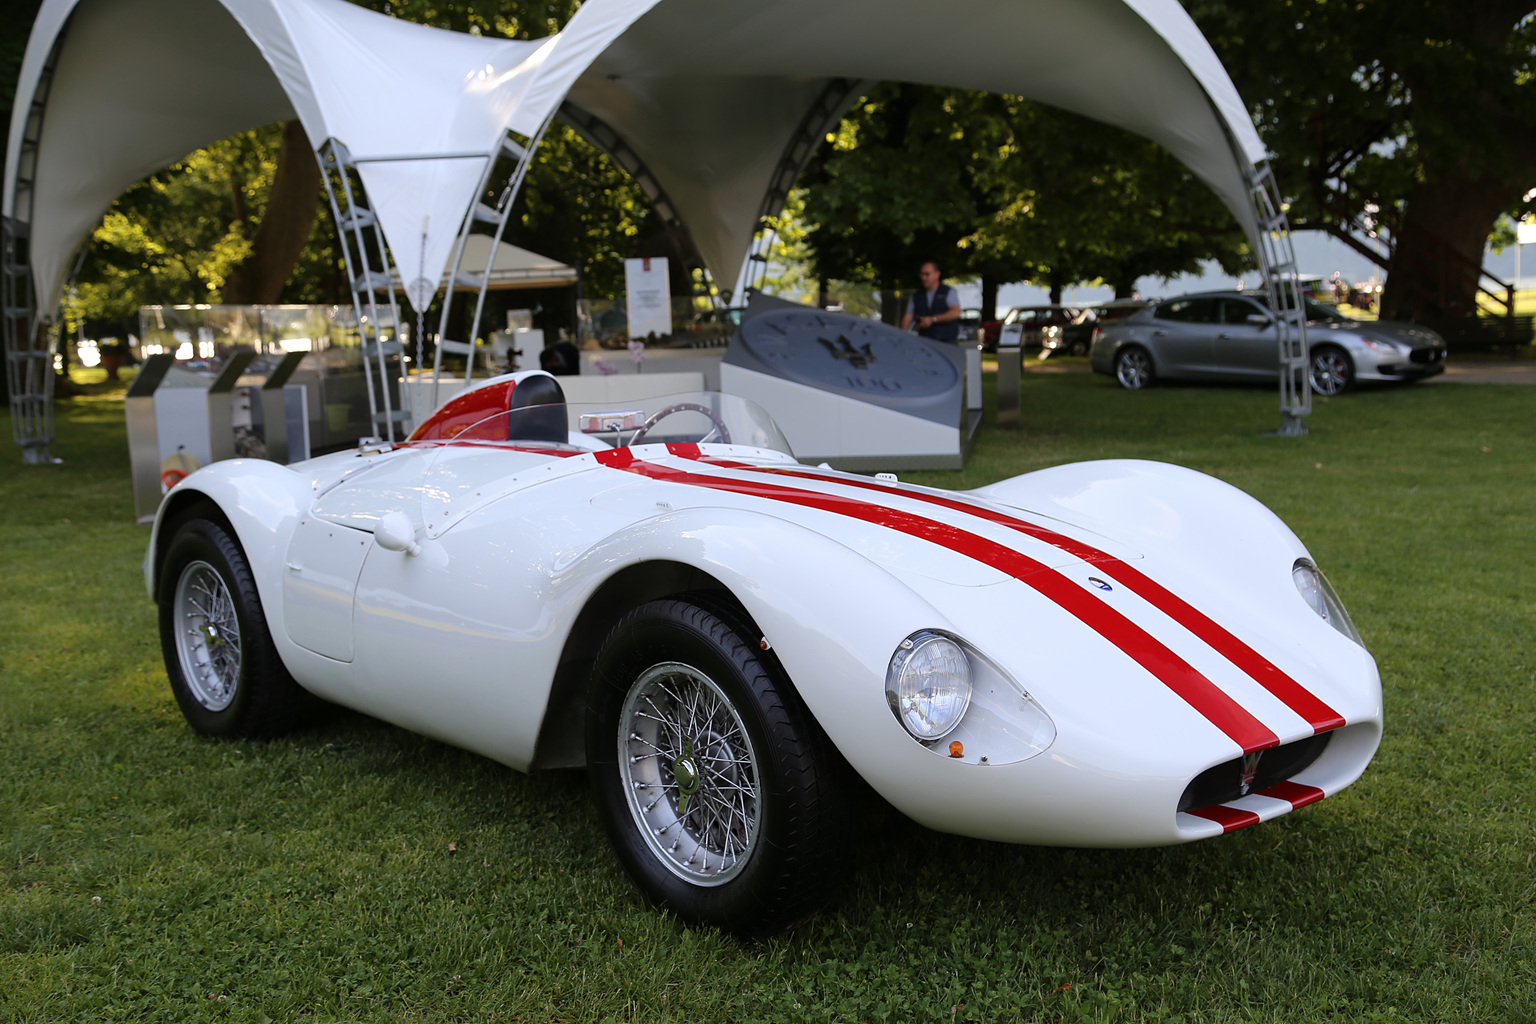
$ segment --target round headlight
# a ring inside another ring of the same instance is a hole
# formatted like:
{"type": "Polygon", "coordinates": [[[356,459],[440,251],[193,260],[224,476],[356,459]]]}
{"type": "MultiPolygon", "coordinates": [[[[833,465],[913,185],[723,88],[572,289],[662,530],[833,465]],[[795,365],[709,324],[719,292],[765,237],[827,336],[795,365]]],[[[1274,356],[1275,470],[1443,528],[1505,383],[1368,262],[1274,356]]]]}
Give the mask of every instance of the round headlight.
{"type": "Polygon", "coordinates": [[[925,741],[941,739],[958,726],[969,705],[972,690],[970,665],[966,654],[956,642],[938,633],[923,630],[904,640],[891,659],[887,674],[886,691],[889,705],[899,721],[914,738],[925,741]]]}
{"type": "Polygon", "coordinates": [[[1293,567],[1293,580],[1300,594],[1312,610],[1342,634],[1354,641],[1363,645],[1362,639],[1344,607],[1341,600],[1320,570],[1307,559],[1298,559],[1293,567]]]}

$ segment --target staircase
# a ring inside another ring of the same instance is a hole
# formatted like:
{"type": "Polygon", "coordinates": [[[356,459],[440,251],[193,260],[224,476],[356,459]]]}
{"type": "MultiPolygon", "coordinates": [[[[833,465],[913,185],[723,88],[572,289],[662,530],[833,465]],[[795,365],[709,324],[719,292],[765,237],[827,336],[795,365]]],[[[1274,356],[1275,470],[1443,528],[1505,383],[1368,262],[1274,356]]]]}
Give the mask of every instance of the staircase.
{"type": "Polygon", "coordinates": [[[376,436],[391,442],[409,435],[413,425],[409,388],[402,392],[397,383],[404,377],[404,347],[399,337],[399,315],[391,276],[389,256],[376,215],[361,201],[364,193],[346,146],[334,139],[328,139],[318,152],[322,177],[337,229],[360,336],[371,423],[376,436]]]}

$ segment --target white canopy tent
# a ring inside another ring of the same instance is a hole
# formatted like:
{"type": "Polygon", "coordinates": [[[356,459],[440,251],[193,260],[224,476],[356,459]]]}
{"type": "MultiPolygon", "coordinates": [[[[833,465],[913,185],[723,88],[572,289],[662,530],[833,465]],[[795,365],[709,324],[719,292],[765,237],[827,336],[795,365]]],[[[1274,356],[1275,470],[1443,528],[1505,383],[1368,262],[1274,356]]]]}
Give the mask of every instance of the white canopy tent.
{"type": "MultiPolygon", "coordinates": [[[[477,220],[495,225],[486,259],[500,241],[507,209],[545,124],[559,110],[635,176],[665,218],[687,235],[716,281],[734,281],[763,215],[773,213],[825,132],[873,80],[894,79],[1023,95],[1123,127],[1162,143],[1214,189],[1240,221],[1268,270],[1285,261],[1289,246],[1271,182],[1257,169],[1264,153],[1240,98],[1211,49],[1175,0],[953,0],[941,8],[911,0],[587,0],[560,35],[531,42],[479,38],[406,23],[336,0],[44,0],[16,87],[4,183],[6,328],[15,405],[18,363],[62,291],[71,258],[109,204],[128,185],[218,138],[295,115],[330,166],[354,168],[412,305],[423,310],[443,279],[461,282],[466,239],[477,220]],[[518,167],[495,210],[478,201],[510,131],[528,144],[512,147],[518,167]]],[[[1297,429],[1310,404],[1293,376],[1281,395],[1286,422],[1297,429]]],[[[1300,324],[1281,333],[1286,366],[1306,351],[1300,324]]],[[[353,270],[355,294],[379,287],[365,262],[353,270]]],[[[25,438],[31,419],[13,414],[18,442],[46,450],[47,439],[25,438]]],[[[346,203],[333,206],[346,232],[358,226],[346,203]]]]}

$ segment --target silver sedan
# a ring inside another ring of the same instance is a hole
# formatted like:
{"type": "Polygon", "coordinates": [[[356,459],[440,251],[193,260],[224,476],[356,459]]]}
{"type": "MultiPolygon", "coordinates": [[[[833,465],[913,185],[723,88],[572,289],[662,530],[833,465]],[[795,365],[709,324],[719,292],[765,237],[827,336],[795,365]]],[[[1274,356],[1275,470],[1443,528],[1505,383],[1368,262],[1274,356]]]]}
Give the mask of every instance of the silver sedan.
{"type": "MultiPolygon", "coordinates": [[[[1278,348],[1274,319],[1261,294],[1232,291],[1195,294],[1163,301],[1124,319],[1104,326],[1093,341],[1090,356],[1093,370],[1115,377],[1127,389],[1141,389],[1160,379],[1273,382],[1278,379],[1278,348]]],[[[1446,347],[1438,333],[1416,325],[1387,321],[1356,321],[1321,303],[1307,300],[1311,385],[1316,394],[1335,395],[1351,389],[1357,381],[1396,381],[1421,379],[1444,371],[1446,347]]]]}

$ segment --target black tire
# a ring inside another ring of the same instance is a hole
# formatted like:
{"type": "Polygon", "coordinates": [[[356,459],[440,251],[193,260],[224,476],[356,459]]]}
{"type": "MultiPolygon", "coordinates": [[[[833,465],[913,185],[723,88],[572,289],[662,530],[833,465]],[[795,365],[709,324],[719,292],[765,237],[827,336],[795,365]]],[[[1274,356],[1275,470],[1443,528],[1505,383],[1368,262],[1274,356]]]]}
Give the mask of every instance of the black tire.
{"type": "Polygon", "coordinates": [[[226,526],[209,518],[193,518],[180,524],[171,540],[159,577],[159,619],[162,650],[173,694],[187,722],[200,734],[231,738],[264,738],[283,734],[301,721],[307,697],[283,665],[273,644],[249,565],[241,548],[226,526]]]}
{"type": "Polygon", "coordinates": [[[1312,349],[1309,359],[1309,381],[1314,393],[1323,396],[1336,396],[1352,390],[1355,383],[1355,369],[1351,357],[1342,349],[1333,345],[1323,345],[1312,349]]]}
{"type": "Polygon", "coordinates": [[[1130,390],[1139,390],[1152,386],[1156,378],[1155,369],[1151,355],[1146,349],[1135,345],[1126,345],[1116,355],[1114,361],[1114,376],[1121,386],[1130,390]]]}
{"type": "Polygon", "coordinates": [[[586,746],[591,786],[605,830],[624,870],[647,898],[691,922],[709,924],[748,938],[776,933],[820,908],[833,894],[840,869],[834,859],[834,833],[849,850],[848,787],[843,762],[775,664],[719,615],[684,600],[654,600],[626,615],[610,633],[597,659],[587,711],[586,746]]]}

